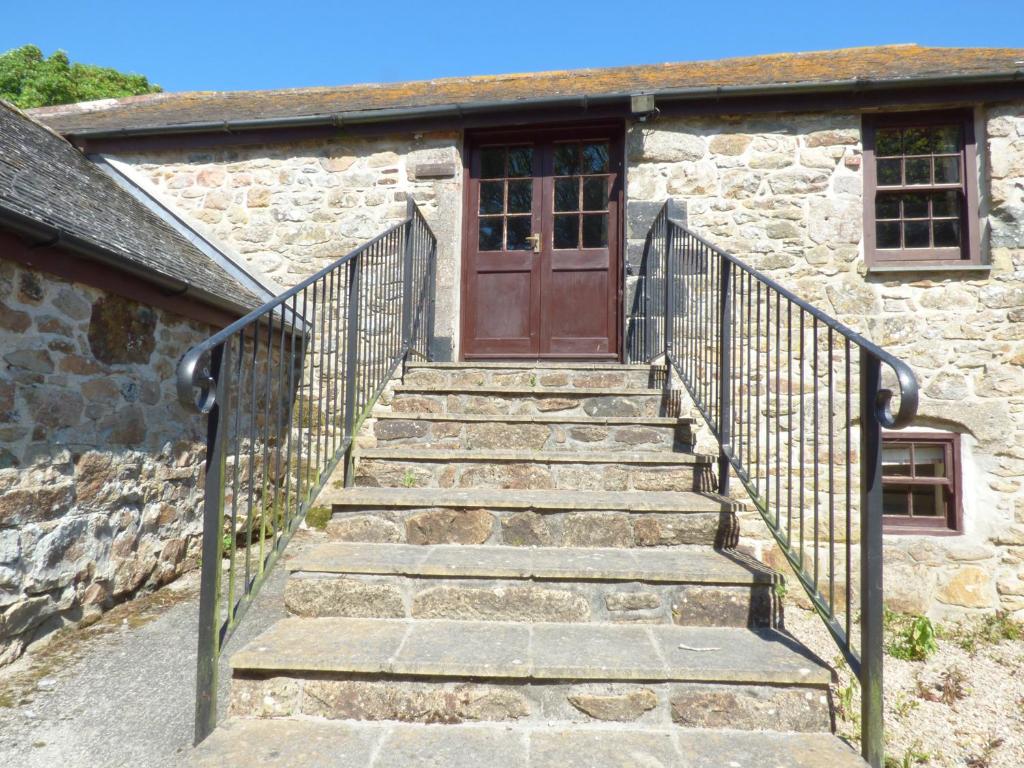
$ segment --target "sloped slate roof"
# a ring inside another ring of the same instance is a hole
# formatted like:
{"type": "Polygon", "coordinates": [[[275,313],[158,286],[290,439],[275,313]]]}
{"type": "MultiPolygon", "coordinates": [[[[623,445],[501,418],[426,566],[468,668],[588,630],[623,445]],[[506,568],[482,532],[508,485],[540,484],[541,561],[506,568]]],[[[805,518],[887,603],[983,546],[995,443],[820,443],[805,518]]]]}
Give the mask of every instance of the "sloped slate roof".
{"type": "Polygon", "coordinates": [[[595,97],[692,89],[777,87],[787,85],[822,85],[857,80],[881,84],[976,74],[1004,74],[1011,78],[1024,72],[1024,49],[986,48],[939,48],[914,45],[895,45],[805,53],[768,55],[697,62],[670,63],[656,65],[455,78],[413,82],[255,91],[163,93],[40,109],[32,114],[65,135],[83,135],[91,132],[166,129],[189,124],[323,116],[381,110],[465,105],[483,102],[511,108],[523,100],[550,97],[595,97]]]}
{"type": "Polygon", "coordinates": [[[56,229],[63,235],[78,239],[121,262],[131,271],[158,275],[187,284],[238,309],[249,310],[263,303],[188,241],[117,184],[64,139],[5,102],[0,101],[0,217],[6,212],[56,229]]]}

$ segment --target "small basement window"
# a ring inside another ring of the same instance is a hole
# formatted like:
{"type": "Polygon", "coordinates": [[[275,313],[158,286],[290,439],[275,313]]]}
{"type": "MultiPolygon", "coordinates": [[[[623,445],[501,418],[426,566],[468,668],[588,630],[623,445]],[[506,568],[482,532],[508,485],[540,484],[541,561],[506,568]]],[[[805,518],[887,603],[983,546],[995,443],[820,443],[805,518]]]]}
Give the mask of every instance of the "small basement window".
{"type": "Polygon", "coordinates": [[[869,266],[918,266],[980,263],[979,222],[977,196],[976,148],[972,113],[968,111],[944,111],[865,116],[864,121],[864,152],[865,252],[869,266]]]}
{"type": "Polygon", "coordinates": [[[884,434],[882,451],[883,527],[884,533],[937,534],[960,532],[962,522],[959,435],[952,433],[904,433],[884,434]]]}

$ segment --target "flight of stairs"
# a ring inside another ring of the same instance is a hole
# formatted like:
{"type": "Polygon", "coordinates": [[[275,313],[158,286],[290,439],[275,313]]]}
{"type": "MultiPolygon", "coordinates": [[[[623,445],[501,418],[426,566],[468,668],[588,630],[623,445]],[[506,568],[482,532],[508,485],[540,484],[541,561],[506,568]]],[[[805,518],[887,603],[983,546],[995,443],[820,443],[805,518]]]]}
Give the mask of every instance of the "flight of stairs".
{"type": "Polygon", "coordinates": [[[234,655],[230,717],[193,755],[200,766],[442,766],[449,768],[660,766],[840,768],[865,765],[851,748],[833,736],[829,668],[783,631],[774,573],[730,547],[738,536],[732,505],[712,493],[712,460],[692,452],[694,423],[663,414],[668,407],[648,365],[413,364],[386,404],[378,405],[361,450],[353,489],[332,482],[320,500],[333,505],[329,541],[294,559],[284,599],[290,615],[234,655]]]}

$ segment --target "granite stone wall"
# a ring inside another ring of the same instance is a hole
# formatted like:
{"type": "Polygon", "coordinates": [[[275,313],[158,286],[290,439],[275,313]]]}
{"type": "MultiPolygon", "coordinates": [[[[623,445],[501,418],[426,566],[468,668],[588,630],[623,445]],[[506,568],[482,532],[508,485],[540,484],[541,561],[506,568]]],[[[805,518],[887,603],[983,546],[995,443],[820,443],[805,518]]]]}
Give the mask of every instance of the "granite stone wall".
{"type": "Polygon", "coordinates": [[[0,665],[17,657],[28,643],[68,623],[90,618],[118,601],[171,580],[193,564],[199,549],[202,462],[205,456],[203,419],[179,405],[173,386],[175,366],[184,351],[211,333],[209,328],[114,295],[3,260],[0,253],[0,665]]]}
{"type": "MultiPolygon", "coordinates": [[[[629,128],[627,195],[634,206],[672,199],[684,208],[691,229],[738,256],[913,365],[923,388],[918,426],[961,433],[963,449],[964,535],[943,537],[886,536],[887,597],[894,608],[935,614],[972,609],[1024,611],[1024,304],[1024,104],[992,105],[978,111],[979,167],[975,174],[980,187],[983,256],[990,269],[958,272],[917,271],[894,274],[869,274],[863,256],[862,152],[859,115],[835,113],[657,120],[629,128]]],[[[751,518],[744,527],[752,545],[773,563],[781,561],[771,545],[755,537],[761,523],[751,518]]]]}

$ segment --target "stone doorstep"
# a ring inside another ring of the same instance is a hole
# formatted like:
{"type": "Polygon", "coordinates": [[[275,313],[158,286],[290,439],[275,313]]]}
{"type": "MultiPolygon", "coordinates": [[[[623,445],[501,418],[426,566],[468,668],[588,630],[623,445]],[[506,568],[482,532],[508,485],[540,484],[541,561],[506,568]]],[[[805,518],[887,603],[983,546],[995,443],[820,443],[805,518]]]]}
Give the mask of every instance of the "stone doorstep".
{"type": "Polygon", "coordinates": [[[583,425],[590,426],[632,426],[675,427],[681,425],[694,425],[697,419],[690,417],[650,417],[646,416],[626,417],[611,417],[579,415],[564,416],[545,414],[449,414],[406,412],[382,412],[374,412],[373,418],[379,420],[390,420],[476,423],[480,422],[583,425]]]}
{"type": "Polygon", "coordinates": [[[329,484],[317,499],[318,505],[361,510],[370,507],[397,508],[424,508],[437,507],[559,511],[566,510],[650,512],[722,512],[739,511],[741,504],[716,494],[691,491],[669,492],[632,492],[522,489],[514,491],[485,489],[379,488],[368,487],[334,488],[329,484]]]}
{"type": "Polygon", "coordinates": [[[308,717],[367,722],[441,723],[450,726],[476,722],[502,722],[520,727],[544,723],[549,727],[570,727],[612,723],[653,730],[676,727],[692,727],[795,732],[831,732],[832,726],[828,690],[813,687],[720,685],[703,683],[590,683],[538,682],[522,685],[501,681],[467,683],[435,680],[377,679],[368,676],[303,678],[279,676],[233,678],[229,711],[232,716],[261,718],[308,717]]]}
{"type": "Polygon", "coordinates": [[[683,546],[667,549],[649,549],[541,547],[507,547],[460,545],[424,545],[327,542],[288,561],[288,569],[293,573],[398,575],[416,577],[553,580],[558,581],[635,581],[647,583],[736,585],[774,584],[776,576],[770,569],[741,553],[716,550],[701,546],[683,546]]]}
{"type": "Polygon", "coordinates": [[[361,619],[331,618],[290,618],[282,620],[231,656],[232,669],[244,675],[285,674],[289,676],[359,674],[410,677],[441,677],[446,679],[547,680],[586,682],[644,681],[828,687],[832,674],[829,668],[793,639],[777,630],[761,630],[643,625],[486,622],[413,619],[361,619]]]}
{"type": "Polygon", "coordinates": [[[338,768],[405,768],[430,763],[447,768],[588,768],[619,765],[684,766],[691,768],[721,768],[725,766],[786,766],[790,768],[863,768],[867,765],[853,749],[831,734],[776,733],[694,728],[651,729],[603,724],[576,724],[569,728],[552,728],[541,723],[515,725],[501,724],[426,725],[385,722],[364,722],[286,719],[266,720],[230,718],[189,755],[193,768],[297,768],[301,766],[334,766],[338,768]]]}
{"type": "Polygon", "coordinates": [[[439,385],[435,386],[396,384],[393,389],[396,396],[403,394],[412,394],[428,396],[468,395],[489,395],[497,397],[544,397],[548,396],[562,398],[627,397],[655,398],[662,399],[663,389],[614,387],[608,388],[557,387],[506,387],[490,385],[478,386],[454,385],[439,385]]]}
{"type": "Polygon", "coordinates": [[[406,369],[431,369],[452,370],[471,369],[510,370],[562,370],[585,371],[651,371],[651,364],[591,363],[556,361],[493,362],[479,361],[453,362],[430,362],[416,361],[407,364],[406,369]]]}
{"type": "Polygon", "coordinates": [[[443,464],[454,463],[487,463],[582,464],[705,466],[715,464],[717,459],[709,455],[667,452],[663,453],[632,451],[602,452],[598,451],[586,452],[548,451],[429,449],[420,449],[405,446],[390,448],[369,448],[360,450],[357,459],[404,462],[423,462],[443,464]]]}

